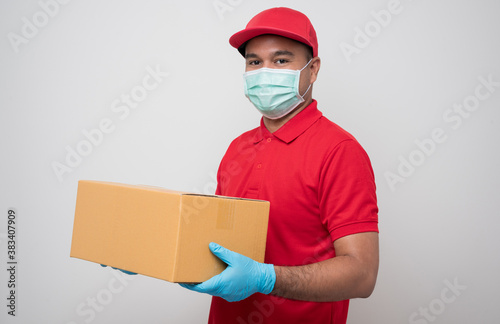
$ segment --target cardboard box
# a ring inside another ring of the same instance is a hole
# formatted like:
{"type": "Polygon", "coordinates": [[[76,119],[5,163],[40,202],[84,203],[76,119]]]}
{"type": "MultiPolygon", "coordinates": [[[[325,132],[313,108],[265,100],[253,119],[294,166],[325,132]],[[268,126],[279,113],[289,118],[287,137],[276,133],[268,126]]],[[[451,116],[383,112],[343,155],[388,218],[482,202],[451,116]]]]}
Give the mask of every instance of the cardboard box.
{"type": "Polygon", "coordinates": [[[204,195],[169,190],[155,187],[131,185],[106,182],[80,180],[78,188],[71,251],[70,256],[173,282],[202,282],[223,271],[226,265],[212,254],[208,248],[209,242],[216,242],[229,249],[247,256],[259,262],[264,262],[269,210],[269,202],[256,200],[204,195]]]}

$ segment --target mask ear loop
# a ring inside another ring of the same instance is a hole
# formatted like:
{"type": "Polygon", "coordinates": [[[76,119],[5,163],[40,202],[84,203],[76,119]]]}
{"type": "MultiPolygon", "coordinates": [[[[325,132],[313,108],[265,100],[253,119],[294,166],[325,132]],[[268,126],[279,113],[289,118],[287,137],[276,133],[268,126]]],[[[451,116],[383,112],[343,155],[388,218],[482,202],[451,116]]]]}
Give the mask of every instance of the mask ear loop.
{"type": "MultiPolygon", "coordinates": [[[[301,97],[303,101],[303,98],[307,93],[311,87],[312,85],[311,83],[303,95],[300,95],[300,92],[299,94],[301,97]]],[[[314,58],[311,58],[305,66],[300,70],[299,75],[300,77],[300,73],[302,72],[302,70],[306,68],[312,60],[314,58]]]]}
{"type": "Polygon", "coordinates": [[[312,84],[311,83],[303,95],[301,95],[302,100],[304,100],[304,96],[306,95],[310,88],[311,88],[312,84]]]}
{"type": "Polygon", "coordinates": [[[302,72],[302,70],[306,68],[312,60],[314,58],[311,58],[305,66],[301,69],[300,68],[300,72],[302,72]]]}

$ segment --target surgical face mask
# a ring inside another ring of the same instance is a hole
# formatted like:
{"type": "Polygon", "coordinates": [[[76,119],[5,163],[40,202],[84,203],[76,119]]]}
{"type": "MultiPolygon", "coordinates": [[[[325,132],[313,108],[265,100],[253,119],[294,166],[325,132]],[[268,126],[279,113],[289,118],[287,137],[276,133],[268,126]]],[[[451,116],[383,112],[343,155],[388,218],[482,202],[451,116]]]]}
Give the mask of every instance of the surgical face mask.
{"type": "Polygon", "coordinates": [[[300,96],[299,89],[300,73],[311,62],[312,58],[302,69],[298,70],[280,69],[262,68],[244,73],[244,87],[245,95],[253,104],[257,108],[261,114],[270,119],[278,119],[288,114],[305,100],[303,98],[312,86],[310,85],[304,94],[300,96]]]}

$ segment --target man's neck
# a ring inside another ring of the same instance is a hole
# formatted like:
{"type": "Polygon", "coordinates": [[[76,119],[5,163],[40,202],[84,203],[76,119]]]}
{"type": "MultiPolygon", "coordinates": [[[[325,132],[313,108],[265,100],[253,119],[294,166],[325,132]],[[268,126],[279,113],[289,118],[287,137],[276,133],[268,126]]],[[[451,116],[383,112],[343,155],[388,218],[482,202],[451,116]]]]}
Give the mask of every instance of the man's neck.
{"type": "Polygon", "coordinates": [[[278,119],[270,119],[264,116],[263,119],[264,124],[267,129],[270,133],[274,133],[276,131],[284,125],[296,115],[301,111],[312,103],[312,98],[309,98],[309,99],[305,101],[296,108],[286,115],[278,119]]]}

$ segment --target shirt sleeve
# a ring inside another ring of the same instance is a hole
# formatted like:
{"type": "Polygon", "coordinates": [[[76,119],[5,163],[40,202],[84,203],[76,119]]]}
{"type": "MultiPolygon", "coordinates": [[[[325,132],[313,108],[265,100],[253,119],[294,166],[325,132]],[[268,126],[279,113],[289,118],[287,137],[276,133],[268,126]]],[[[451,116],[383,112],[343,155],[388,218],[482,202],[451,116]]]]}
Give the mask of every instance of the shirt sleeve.
{"type": "Polygon", "coordinates": [[[368,156],[359,143],[353,139],[347,139],[337,144],[327,156],[323,164],[320,176],[319,193],[319,204],[321,221],[330,234],[333,241],[344,236],[362,232],[378,232],[378,211],[376,193],[376,187],[372,167],[368,156]]]}

